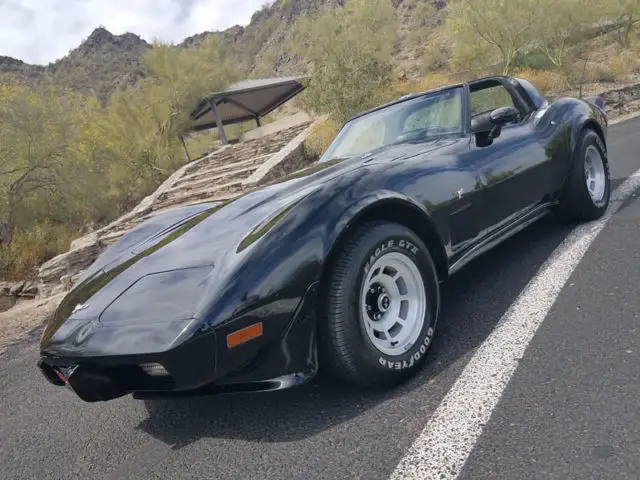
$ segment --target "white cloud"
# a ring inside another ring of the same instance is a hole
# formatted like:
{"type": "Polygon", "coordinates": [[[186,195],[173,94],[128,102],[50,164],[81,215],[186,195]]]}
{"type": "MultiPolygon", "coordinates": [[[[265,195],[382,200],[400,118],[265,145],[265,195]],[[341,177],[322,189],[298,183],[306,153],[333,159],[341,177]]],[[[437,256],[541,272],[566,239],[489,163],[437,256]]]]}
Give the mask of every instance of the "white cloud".
{"type": "Polygon", "coordinates": [[[102,25],[115,35],[130,32],[135,33],[150,42],[155,38],[178,43],[188,36],[205,31],[220,30],[237,24],[245,25],[250,21],[251,15],[266,3],[273,3],[268,0],[0,0],[0,55],[14,57],[29,63],[46,64],[65,55],[74,48],[98,26],[102,25]]]}

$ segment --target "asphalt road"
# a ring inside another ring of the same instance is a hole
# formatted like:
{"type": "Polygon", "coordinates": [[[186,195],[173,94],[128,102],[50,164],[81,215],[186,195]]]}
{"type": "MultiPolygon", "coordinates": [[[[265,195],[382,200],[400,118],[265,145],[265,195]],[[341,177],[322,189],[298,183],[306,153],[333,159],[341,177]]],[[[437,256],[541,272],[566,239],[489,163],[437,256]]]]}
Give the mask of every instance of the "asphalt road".
{"type": "MultiPolygon", "coordinates": [[[[444,286],[441,322],[424,371],[414,381],[388,394],[374,394],[318,383],[296,390],[260,395],[145,402],[124,398],[101,404],[85,404],[68,391],[46,384],[35,367],[37,331],[30,341],[10,348],[0,359],[0,479],[197,479],[388,479],[476,351],[551,254],[572,230],[549,218],[528,229],[465,268],[444,286]]],[[[640,200],[632,195],[603,229],[573,272],[533,339],[460,474],[465,479],[596,479],[640,478],[640,200]]],[[[640,167],[640,118],[610,127],[610,162],[615,187],[640,167]]]]}

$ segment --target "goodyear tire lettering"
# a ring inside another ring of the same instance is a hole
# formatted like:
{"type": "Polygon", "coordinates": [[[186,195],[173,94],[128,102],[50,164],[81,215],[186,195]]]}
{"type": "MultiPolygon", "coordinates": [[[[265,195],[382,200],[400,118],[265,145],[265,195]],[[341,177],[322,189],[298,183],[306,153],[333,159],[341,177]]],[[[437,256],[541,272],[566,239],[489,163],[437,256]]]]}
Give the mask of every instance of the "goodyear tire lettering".
{"type": "Polygon", "coordinates": [[[433,334],[433,328],[430,327],[427,332],[427,334],[424,339],[419,348],[410,358],[408,362],[405,360],[401,362],[397,361],[390,361],[380,355],[379,360],[380,365],[389,369],[402,370],[413,367],[415,363],[419,361],[426,352],[430,344],[433,334]]]}
{"type": "MultiPolygon", "coordinates": [[[[380,256],[384,253],[390,249],[395,247],[397,241],[393,240],[389,240],[377,247],[371,255],[364,267],[364,273],[367,274],[371,267],[380,256]]],[[[398,243],[398,247],[409,251],[415,255],[418,253],[418,247],[408,241],[404,240],[400,240],[398,243]]]]}

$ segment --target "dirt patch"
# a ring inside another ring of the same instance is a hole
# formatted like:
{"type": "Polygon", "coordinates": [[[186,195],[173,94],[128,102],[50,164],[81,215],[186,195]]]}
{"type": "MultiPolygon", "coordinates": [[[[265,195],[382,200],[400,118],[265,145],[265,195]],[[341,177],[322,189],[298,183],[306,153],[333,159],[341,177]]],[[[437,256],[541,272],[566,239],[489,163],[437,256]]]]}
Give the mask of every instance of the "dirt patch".
{"type": "Polygon", "coordinates": [[[0,355],[2,355],[8,346],[27,338],[30,332],[39,327],[53,314],[56,308],[64,296],[64,293],[52,297],[40,300],[19,300],[13,307],[6,311],[0,313],[0,355]]]}

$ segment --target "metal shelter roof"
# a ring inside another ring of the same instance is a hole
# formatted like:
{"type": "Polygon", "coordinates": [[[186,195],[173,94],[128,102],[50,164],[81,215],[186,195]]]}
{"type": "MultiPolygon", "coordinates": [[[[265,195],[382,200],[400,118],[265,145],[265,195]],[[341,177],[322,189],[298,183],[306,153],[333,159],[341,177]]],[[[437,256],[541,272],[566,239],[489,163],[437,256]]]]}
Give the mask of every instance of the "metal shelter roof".
{"type": "Polygon", "coordinates": [[[260,124],[259,119],[288,101],[305,89],[305,85],[300,81],[307,77],[281,77],[241,81],[232,85],[226,90],[213,93],[202,99],[191,114],[194,131],[210,129],[218,127],[218,120],[222,126],[221,137],[226,140],[223,126],[253,120],[260,124]]]}

